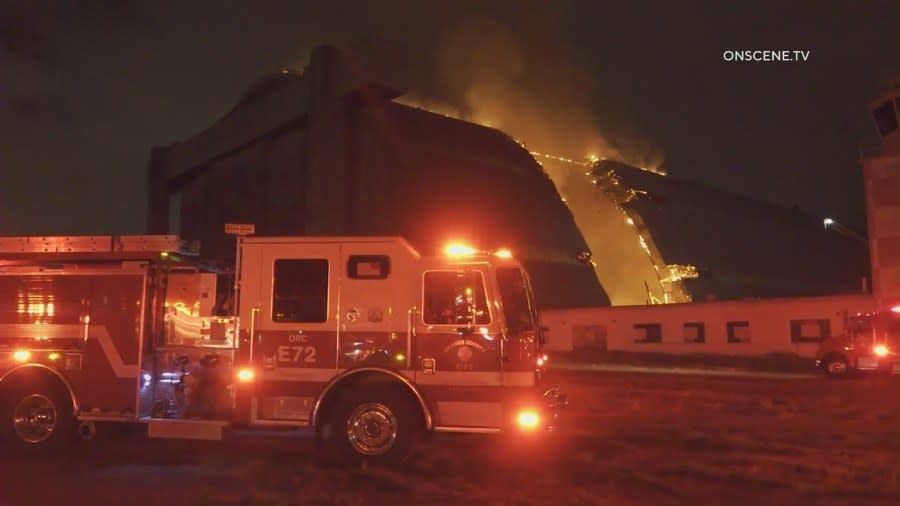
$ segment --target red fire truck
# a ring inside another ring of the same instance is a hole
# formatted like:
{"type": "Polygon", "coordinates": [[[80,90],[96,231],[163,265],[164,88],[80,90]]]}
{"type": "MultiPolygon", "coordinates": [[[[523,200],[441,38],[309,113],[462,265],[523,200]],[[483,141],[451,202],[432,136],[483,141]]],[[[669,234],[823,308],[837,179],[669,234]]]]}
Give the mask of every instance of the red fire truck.
{"type": "Polygon", "coordinates": [[[876,312],[849,316],[842,335],[829,338],[823,341],[817,350],[816,363],[829,376],[837,378],[845,377],[854,371],[900,372],[900,306],[895,306],[889,311],[876,312]]]}
{"type": "MultiPolygon", "coordinates": [[[[824,341],[817,352],[817,362],[830,376],[841,377],[854,370],[878,370],[899,372],[900,368],[900,141],[900,81],[894,80],[869,103],[870,111],[878,136],[876,143],[866,142],[860,152],[863,169],[868,238],[866,242],[870,257],[873,303],[873,311],[847,318],[843,335],[824,341]]],[[[825,219],[825,227],[836,225],[832,219],[825,219]]],[[[836,230],[846,232],[846,226],[836,230]]]]}
{"type": "Polygon", "coordinates": [[[235,268],[217,269],[192,260],[193,252],[176,236],[17,237],[0,239],[0,438],[25,450],[60,446],[74,433],[90,439],[98,422],[143,423],[152,438],[220,439],[236,428],[294,429],[312,426],[319,442],[345,456],[378,461],[403,457],[418,432],[431,431],[482,433],[551,430],[566,399],[556,386],[544,385],[541,331],[526,271],[508,250],[483,252],[459,245],[448,247],[445,256],[424,257],[400,237],[254,237],[238,235],[235,268]]]}

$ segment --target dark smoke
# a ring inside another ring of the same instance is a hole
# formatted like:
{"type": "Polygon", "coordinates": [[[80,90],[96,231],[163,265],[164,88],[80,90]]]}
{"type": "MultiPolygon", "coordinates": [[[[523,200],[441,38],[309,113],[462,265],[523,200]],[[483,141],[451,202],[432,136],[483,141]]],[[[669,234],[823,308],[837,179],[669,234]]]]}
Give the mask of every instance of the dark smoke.
{"type": "MultiPolygon", "coordinates": [[[[524,144],[529,150],[583,160],[590,154],[618,160],[640,167],[657,168],[663,158],[632,119],[627,105],[596,80],[596,68],[577,49],[570,31],[575,10],[570,2],[508,2],[437,4],[432,3],[396,2],[355,13],[364,24],[348,28],[346,17],[339,20],[339,30],[332,33],[323,32],[322,38],[349,49],[364,67],[388,60],[387,67],[405,74],[406,94],[398,101],[500,129],[524,144]]],[[[594,188],[584,166],[537,157],[565,200],[597,262],[594,271],[614,305],[647,303],[649,286],[653,296],[663,299],[657,270],[641,246],[635,229],[626,223],[624,211],[594,188]]]]}
{"type": "Polygon", "coordinates": [[[396,1],[374,3],[364,6],[337,5],[334,12],[323,13],[318,32],[302,34],[304,41],[299,47],[299,55],[306,55],[314,44],[325,42],[349,49],[362,61],[394,60],[391,67],[405,69],[407,101],[431,109],[501,129],[534,150],[578,158],[594,154],[644,167],[657,167],[662,161],[661,153],[641,132],[620,97],[611,95],[588,71],[598,62],[589,62],[576,47],[570,27],[576,14],[573,2],[425,2],[396,1]]]}

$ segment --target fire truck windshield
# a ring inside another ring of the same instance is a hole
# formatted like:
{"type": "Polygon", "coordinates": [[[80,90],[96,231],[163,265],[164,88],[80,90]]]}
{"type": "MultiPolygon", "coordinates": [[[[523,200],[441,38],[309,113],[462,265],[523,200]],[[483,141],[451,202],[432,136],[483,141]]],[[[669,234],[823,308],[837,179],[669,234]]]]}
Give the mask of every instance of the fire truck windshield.
{"type": "Polygon", "coordinates": [[[497,281],[505,319],[509,332],[514,333],[533,330],[535,328],[532,307],[526,282],[522,271],[518,268],[503,267],[496,270],[497,281]]]}
{"type": "Polygon", "coordinates": [[[893,313],[888,313],[888,320],[886,326],[886,342],[895,350],[900,350],[900,315],[893,313]]]}

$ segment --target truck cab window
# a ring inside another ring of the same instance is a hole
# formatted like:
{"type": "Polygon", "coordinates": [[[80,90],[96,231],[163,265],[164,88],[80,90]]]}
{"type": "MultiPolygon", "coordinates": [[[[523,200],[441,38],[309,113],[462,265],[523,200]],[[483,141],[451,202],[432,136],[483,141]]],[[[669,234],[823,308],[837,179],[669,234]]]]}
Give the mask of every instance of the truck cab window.
{"type": "Polygon", "coordinates": [[[469,272],[457,271],[431,271],[424,274],[424,289],[423,318],[426,324],[443,324],[462,325],[475,324],[479,325],[491,323],[490,316],[487,307],[483,275],[476,271],[469,272]]]}
{"type": "Polygon", "coordinates": [[[496,274],[503,311],[507,326],[511,333],[534,330],[534,324],[525,281],[522,271],[517,268],[498,268],[496,274]]]}
{"type": "Polygon", "coordinates": [[[900,348],[900,316],[893,312],[888,314],[888,320],[886,326],[886,339],[888,344],[894,349],[900,348]]]}
{"type": "Polygon", "coordinates": [[[274,261],[274,282],[272,306],[272,322],[297,322],[319,323],[327,321],[328,275],[328,261],[324,259],[283,259],[274,261]]]}
{"type": "Polygon", "coordinates": [[[875,121],[880,134],[883,136],[887,136],[898,129],[898,124],[897,115],[892,101],[887,101],[872,111],[872,115],[875,121]]]}
{"type": "Polygon", "coordinates": [[[349,257],[347,264],[347,274],[350,279],[387,279],[390,273],[390,257],[383,255],[354,255],[349,257]]]}

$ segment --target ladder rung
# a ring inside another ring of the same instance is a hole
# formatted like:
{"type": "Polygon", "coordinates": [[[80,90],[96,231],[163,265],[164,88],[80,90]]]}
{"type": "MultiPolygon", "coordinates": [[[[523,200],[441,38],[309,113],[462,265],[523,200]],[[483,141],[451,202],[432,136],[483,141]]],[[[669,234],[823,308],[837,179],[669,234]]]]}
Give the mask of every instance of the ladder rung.
{"type": "Polygon", "coordinates": [[[36,236],[0,237],[0,253],[107,253],[162,252],[180,252],[186,254],[198,254],[197,244],[184,241],[173,235],[131,235],[127,236],[109,235],[100,236],[36,236]]]}

